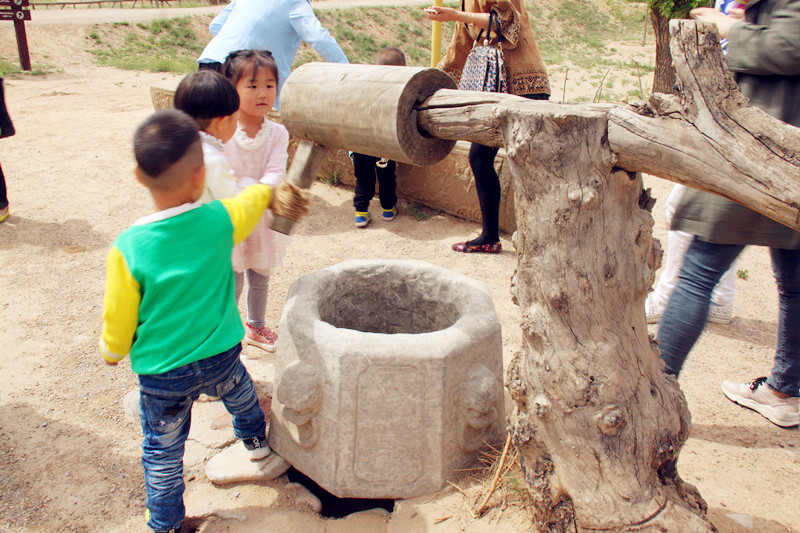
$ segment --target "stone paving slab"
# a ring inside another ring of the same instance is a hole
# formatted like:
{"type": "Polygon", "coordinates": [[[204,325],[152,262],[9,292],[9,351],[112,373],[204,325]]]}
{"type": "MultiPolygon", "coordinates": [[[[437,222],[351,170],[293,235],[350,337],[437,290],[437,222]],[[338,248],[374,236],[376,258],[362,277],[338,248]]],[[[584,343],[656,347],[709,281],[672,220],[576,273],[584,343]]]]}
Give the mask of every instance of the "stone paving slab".
{"type": "Polygon", "coordinates": [[[220,485],[244,482],[267,481],[274,479],[286,472],[291,465],[274,452],[264,459],[257,461],[250,461],[243,445],[237,442],[213,457],[206,464],[206,475],[211,482],[220,485]]]}

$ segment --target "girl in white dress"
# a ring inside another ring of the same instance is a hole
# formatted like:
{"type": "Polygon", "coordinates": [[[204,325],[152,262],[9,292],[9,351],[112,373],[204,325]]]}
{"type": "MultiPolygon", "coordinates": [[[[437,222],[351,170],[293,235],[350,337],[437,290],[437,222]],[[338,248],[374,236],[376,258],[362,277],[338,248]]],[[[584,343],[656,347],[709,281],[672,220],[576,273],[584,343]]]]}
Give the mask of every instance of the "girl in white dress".
{"type": "MultiPolygon", "coordinates": [[[[273,107],[277,95],[278,79],[278,67],[270,52],[258,50],[244,50],[231,53],[225,63],[222,73],[235,85],[240,101],[237,129],[233,137],[225,146],[225,154],[235,174],[240,177],[240,186],[246,186],[249,177],[274,188],[284,179],[288,157],[289,134],[284,126],[267,120],[267,115],[273,107]]],[[[270,271],[280,265],[285,255],[289,237],[270,229],[273,214],[267,210],[256,228],[246,240],[235,247],[232,260],[235,273],[237,302],[243,289],[245,274],[247,279],[247,314],[245,343],[273,352],[278,337],[265,323],[270,271]]]]}

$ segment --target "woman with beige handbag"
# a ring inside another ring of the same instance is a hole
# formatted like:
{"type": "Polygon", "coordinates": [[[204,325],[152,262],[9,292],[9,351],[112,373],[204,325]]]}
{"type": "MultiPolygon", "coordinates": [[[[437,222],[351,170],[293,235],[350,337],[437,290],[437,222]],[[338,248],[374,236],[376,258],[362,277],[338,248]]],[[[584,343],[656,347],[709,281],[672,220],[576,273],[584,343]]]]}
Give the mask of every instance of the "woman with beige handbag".
{"type": "MultiPolygon", "coordinates": [[[[463,0],[460,10],[448,7],[432,6],[424,10],[431,20],[444,22],[453,21],[457,23],[451,44],[438,66],[459,82],[467,58],[483,29],[490,43],[501,46],[505,67],[506,86],[509,93],[533,99],[544,100],[549,99],[550,91],[549,80],[523,3],[519,0],[463,0]],[[500,29],[499,35],[494,26],[489,30],[490,18],[499,21],[500,29]]],[[[469,154],[470,165],[474,176],[482,218],[482,232],[476,239],[452,244],[453,251],[469,253],[498,253],[502,251],[499,235],[500,182],[494,167],[494,160],[499,149],[472,143],[469,154]]]]}

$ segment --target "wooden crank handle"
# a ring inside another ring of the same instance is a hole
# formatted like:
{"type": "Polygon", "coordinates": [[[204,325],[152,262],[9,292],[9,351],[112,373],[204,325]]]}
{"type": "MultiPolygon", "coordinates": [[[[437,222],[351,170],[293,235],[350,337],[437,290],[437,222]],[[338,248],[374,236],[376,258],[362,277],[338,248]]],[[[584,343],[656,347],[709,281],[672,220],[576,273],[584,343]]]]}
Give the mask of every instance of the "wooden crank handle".
{"type": "MultiPolygon", "coordinates": [[[[291,184],[303,189],[308,189],[311,185],[316,177],[317,173],[327,157],[328,149],[309,140],[301,140],[298,145],[291,164],[287,172],[286,181],[291,184]]],[[[275,215],[271,225],[271,229],[288,235],[291,231],[294,225],[295,221],[283,216],[275,215]]]]}

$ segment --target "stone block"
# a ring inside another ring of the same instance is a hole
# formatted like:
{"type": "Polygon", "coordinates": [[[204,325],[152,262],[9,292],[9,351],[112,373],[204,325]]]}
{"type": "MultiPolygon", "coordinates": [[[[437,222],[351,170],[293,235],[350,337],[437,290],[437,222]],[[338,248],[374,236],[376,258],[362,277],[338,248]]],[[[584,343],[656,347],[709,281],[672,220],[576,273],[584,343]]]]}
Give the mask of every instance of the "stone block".
{"type": "Polygon", "coordinates": [[[267,481],[274,479],[286,472],[291,465],[277,454],[273,453],[263,459],[256,461],[249,460],[243,444],[237,442],[211,458],[206,464],[205,472],[208,479],[214,484],[221,485],[250,482],[267,481]]]}
{"type": "Polygon", "coordinates": [[[140,419],[140,392],[138,388],[135,388],[126,393],[123,399],[123,407],[126,417],[132,420],[139,421],[140,419]]]}
{"type": "Polygon", "coordinates": [[[269,439],[270,447],[334,496],[368,498],[410,498],[439,490],[462,469],[476,463],[476,453],[485,442],[497,442],[503,429],[502,344],[500,324],[488,291],[482,283],[423,261],[350,260],[302,277],[291,286],[282,317],[276,355],[275,383],[269,439]]]}

